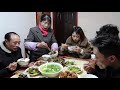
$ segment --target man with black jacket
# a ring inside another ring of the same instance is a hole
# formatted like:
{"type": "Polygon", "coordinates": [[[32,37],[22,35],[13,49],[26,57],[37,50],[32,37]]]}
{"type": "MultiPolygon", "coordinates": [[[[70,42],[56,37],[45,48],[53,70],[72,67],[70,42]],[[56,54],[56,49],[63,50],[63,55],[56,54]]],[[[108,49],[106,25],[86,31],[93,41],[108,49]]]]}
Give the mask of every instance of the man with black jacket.
{"type": "Polygon", "coordinates": [[[84,66],[84,69],[89,73],[91,73],[99,77],[100,78],[120,78],[120,40],[118,34],[119,34],[119,30],[118,30],[117,26],[115,26],[111,24],[109,24],[102,26],[100,29],[100,31],[98,31],[96,36],[94,40],[92,40],[92,44],[94,47],[93,51],[96,57],[95,60],[92,61],[88,64],[84,66]]]}
{"type": "Polygon", "coordinates": [[[21,58],[22,58],[21,49],[19,48],[20,42],[20,37],[17,33],[13,32],[10,32],[6,34],[4,38],[6,39],[1,43],[0,48],[0,77],[7,77],[13,73],[13,72],[19,68],[20,68],[16,61],[21,58]]]}

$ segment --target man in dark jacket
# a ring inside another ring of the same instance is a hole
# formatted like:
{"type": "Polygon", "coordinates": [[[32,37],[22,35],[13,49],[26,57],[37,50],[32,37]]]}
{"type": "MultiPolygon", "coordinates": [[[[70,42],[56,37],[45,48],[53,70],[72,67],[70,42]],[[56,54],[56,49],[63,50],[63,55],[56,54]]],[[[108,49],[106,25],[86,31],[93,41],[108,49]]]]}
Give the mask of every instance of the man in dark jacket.
{"type": "Polygon", "coordinates": [[[19,64],[18,66],[16,61],[21,58],[22,58],[21,49],[19,48],[20,40],[20,36],[14,32],[10,32],[6,34],[4,38],[6,39],[1,43],[0,48],[0,77],[7,77],[13,73],[13,72],[19,68],[19,64]]]}
{"type": "Polygon", "coordinates": [[[96,55],[96,60],[91,60],[89,64],[85,65],[84,68],[88,73],[92,73],[92,74],[96,75],[101,78],[115,78],[120,77],[120,66],[119,68],[120,64],[120,46],[119,31],[117,26],[112,24],[107,24],[103,26],[102,26],[99,31],[96,32],[96,34],[97,34],[95,38],[92,42],[92,43],[94,47],[94,52],[96,55]]]}
{"type": "Polygon", "coordinates": [[[91,73],[99,77],[100,78],[120,78],[120,39],[115,37],[109,37],[108,39],[108,36],[101,35],[97,37],[92,41],[93,47],[94,45],[93,49],[93,53],[94,53],[96,57],[95,61],[97,61],[93,64],[94,63],[90,63],[94,65],[92,65],[88,64],[93,67],[92,68],[92,69],[87,68],[89,67],[84,68],[89,72],[87,73],[91,73]]]}

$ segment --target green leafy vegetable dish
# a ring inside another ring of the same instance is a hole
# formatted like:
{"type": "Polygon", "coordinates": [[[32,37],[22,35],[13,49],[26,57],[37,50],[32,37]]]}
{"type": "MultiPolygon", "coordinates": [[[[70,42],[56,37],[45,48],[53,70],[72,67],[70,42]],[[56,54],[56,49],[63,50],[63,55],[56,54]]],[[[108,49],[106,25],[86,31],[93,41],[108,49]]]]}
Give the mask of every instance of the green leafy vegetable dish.
{"type": "Polygon", "coordinates": [[[41,66],[41,71],[45,73],[55,73],[60,71],[61,69],[62,68],[58,65],[54,64],[50,64],[46,65],[45,64],[42,68],[41,66]]]}
{"type": "Polygon", "coordinates": [[[72,66],[68,67],[68,70],[74,72],[78,74],[81,74],[82,72],[82,71],[79,67],[75,66],[72,66]]]}
{"type": "Polygon", "coordinates": [[[67,61],[63,64],[65,64],[65,66],[75,65],[76,64],[72,61],[67,61]]]}
{"type": "Polygon", "coordinates": [[[28,68],[26,71],[28,74],[33,75],[37,75],[41,73],[39,72],[38,68],[30,67],[32,68],[28,68]]]}

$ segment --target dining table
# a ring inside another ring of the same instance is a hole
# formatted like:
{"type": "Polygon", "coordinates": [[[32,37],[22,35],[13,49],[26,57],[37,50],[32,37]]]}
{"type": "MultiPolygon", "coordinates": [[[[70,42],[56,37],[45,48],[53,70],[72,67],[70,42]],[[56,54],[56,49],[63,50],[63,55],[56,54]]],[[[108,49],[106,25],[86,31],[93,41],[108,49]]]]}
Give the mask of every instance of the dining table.
{"type": "MultiPolygon", "coordinates": [[[[76,65],[77,66],[83,71],[81,72],[83,73],[79,74],[79,78],[83,78],[81,77],[85,75],[88,73],[84,70],[83,66],[84,68],[84,64],[88,64],[91,59],[86,59],[76,58],[69,56],[58,56],[58,58],[62,58],[66,61],[74,62],[76,65]]],[[[22,67],[22,68],[14,72],[12,76],[9,78],[18,78],[20,74],[26,71],[26,69],[31,68],[29,67],[22,67]]],[[[45,76],[41,75],[37,75],[39,76],[32,76],[28,78],[42,78],[45,76]]],[[[63,71],[65,71],[67,67],[65,67],[64,66],[63,71]]],[[[57,78],[58,78],[58,77],[57,76],[57,78]]]]}

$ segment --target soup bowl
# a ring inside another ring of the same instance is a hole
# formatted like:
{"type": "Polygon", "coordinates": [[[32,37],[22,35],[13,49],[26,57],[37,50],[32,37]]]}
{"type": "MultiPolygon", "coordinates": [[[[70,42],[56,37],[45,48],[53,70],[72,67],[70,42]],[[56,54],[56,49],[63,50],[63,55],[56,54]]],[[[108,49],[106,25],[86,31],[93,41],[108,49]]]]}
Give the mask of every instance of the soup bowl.
{"type": "Polygon", "coordinates": [[[41,74],[47,77],[54,78],[58,76],[63,69],[63,66],[59,63],[54,62],[50,62],[48,63],[42,64],[39,68],[39,72],[40,70],[41,74]]]}

